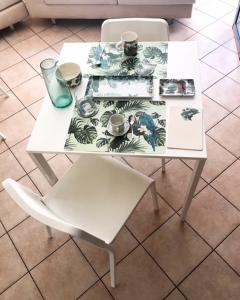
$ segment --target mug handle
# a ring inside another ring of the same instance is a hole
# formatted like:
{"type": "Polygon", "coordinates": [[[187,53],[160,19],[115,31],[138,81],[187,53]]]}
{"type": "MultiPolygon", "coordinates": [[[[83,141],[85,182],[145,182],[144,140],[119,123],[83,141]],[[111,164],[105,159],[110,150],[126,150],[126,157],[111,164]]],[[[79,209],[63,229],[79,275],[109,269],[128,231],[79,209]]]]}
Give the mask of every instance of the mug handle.
{"type": "Polygon", "coordinates": [[[120,41],[116,43],[116,46],[117,50],[122,50],[123,48],[123,41],[120,41]]]}

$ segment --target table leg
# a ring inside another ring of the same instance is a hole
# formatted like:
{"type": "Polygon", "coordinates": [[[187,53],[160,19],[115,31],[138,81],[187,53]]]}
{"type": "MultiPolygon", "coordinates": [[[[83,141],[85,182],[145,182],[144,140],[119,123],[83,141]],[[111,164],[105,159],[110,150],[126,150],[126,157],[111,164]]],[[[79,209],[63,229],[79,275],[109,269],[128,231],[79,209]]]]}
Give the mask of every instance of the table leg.
{"type": "Polygon", "coordinates": [[[200,159],[196,161],[192,176],[188,189],[183,207],[181,218],[182,221],[184,221],[186,217],[187,213],[195,193],[196,187],[198,183],[204,166],[206,161],[206,159],[200,159]]]}
{"type": "Polygon", "coordinates": [[[51,186],[53,186],[58,180],[55,174],[44,157],[41,153],[29,153],[30,156],[35,163],[36,165],[40,170],[51,186]]]}
{"type": "Polygon", "coordinates": [[[162,171],[164,174],[165,170],[165,165],[166,163],[165,158],[162,158],[162,171]]]}

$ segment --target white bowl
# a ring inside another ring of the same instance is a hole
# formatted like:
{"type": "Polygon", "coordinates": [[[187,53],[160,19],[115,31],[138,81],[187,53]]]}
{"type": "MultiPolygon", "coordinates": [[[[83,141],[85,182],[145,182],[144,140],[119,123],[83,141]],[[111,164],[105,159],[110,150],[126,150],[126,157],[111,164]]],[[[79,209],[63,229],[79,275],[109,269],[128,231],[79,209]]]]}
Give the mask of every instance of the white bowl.
{"type": "Polygon", "coordinates": [[[70,62],[68,63],[64,63],[58,66],[57,70],[56,71],[56,77],[61,83],[66,84],[70,87],[75,87],[80,84],[82,77],[82,75],[81,70],[79,65],[75,63],[70,62]]]}

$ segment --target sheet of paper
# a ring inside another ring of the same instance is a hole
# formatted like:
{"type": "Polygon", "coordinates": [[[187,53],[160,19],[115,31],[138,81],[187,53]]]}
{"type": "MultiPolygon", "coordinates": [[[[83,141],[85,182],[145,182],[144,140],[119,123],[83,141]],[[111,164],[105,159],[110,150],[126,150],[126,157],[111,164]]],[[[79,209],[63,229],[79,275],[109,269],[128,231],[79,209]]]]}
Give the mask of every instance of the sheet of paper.
{"type": "Polygon", "coordinates": [[[167,123],[167,147],[170,148],[180,149],[197,150],[202,150],[203,146],[202,135],[203,129],[202,110],[197,107],[176,106],[169,108],[169,113],[167,123]]]}

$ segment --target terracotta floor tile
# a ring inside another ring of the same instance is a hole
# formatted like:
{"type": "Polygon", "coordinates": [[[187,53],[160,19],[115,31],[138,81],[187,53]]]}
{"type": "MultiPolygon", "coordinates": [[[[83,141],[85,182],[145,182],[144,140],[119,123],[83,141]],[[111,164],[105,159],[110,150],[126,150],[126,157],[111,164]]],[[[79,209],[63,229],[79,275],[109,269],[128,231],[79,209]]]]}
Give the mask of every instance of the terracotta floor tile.
{"type": "Polygon", "coordinates": [[[112,298],[108,291],[100,281],[98,281],[98,282],[79,298],[77,299],[82,300],[112,300],[112,298]]]}
{"type": "MultiPolygon", "coordinates": [[[[8,92],[10,90],[6,83],[0,78],[0,88],[4,90],[6,92],[8,92]]],[[[1,100],[1,96],[0,98],[1,100]]]]}
{"type": "Polygon", "coordinates": [[[152,174],[158,170],[162,165],[162,162],[161,158],[146,158],[130,156],[126,156],[128,157],[124,157],[124,158],[131,166],[144,174],[148,176],[152,174]]]}
{"type": "Polygon", "coordinates": [[[230,232],[240,224],[240,213],[219,194],[215,190],[208,186],[195,197],[190,210],[187,217],[187,220],[191,225],[212,247],[216,247],[230,232]]]}
{"type": "Polygon", "coordinates": [[[215,42],[208,38],[204,36],[199,33],[196,33],[187,40],[190,41],[196,41],[197,43],[199,58],[200,59],[202,58],[209,53],[219,47],[219,45],[215,42]]]}
{"type": "MultiPolygon", "coordinates": [[[[107,272],[109,271],[109,256],[107,251],[103,249],[99,248],[92,244],[86,242],[80,239],[74,238],[76,242],[88,260],[97,272],[99,276],[103,276],[107,272]]],[[[118,262],[138,245],[138,242],[133,237],[127,229],[123,227],[116,238],[112,245],[116,253],[116,261],[118,262]]]]}
{"type": "Polygon", "coordinates": [[[222,173],[218,178],[213,181],[212,186],[214,187],[233,204],[240,209],[240,200],[239,196],[240,190],[240,179],[238,175],[240,171],[240,162],[238,159],[237,161],[222,173]]]}
{"type": "Polygon", "coordinates": [[[0,237],[4,235],[6,232],[4,228],[0,222],[0,237]]]}
{"type": "Polygon", "coordinates": [[[30,105],[38,100],[42,99],[46,94],[47,92],[45,86],[45,84],[43,78],[39,75],[27,81],[12,90],[25,106],[29,106],[30,105]]]}
{"type": "Polygon", "coordinates": [[[57,43],[52,46],[58,53],[60,53],[64,43],[70,43],[83,42],[83,41],[80,37],[75,34],[73,35],[72,35],[69,37],[57,43]]]}
{"type": "Polygon", "coordinates": [[[151,197],[150,190],[144,197],[139,204],[135,209],[127,222],[127,226],[136,237],[140,241],[144,240],[148,236],[170,217],[174,212],[158,195],[159,212],[154,212],[153,202],[151,197]]]}
{"type": "Polygon", "coordinates": [[[70,238],[69,235],[53,229],[53,238],[49,240],[45,224],[41,223],[30,217],[17,226],[9,232],[10,235],[21,256],[29,269],[31,269],[53,252],[70,238]],[[31,232],[31,235],[28,233],[31,232]]]}
{"type": "Polygon", "coordinates": [[[17,51],[19,53],[25,58],[27,58],[47,48],[48,48],[48,44],[47,44],[40,38],[36,35],[33,36],[23,41],[18,43],[13,46],[17,51]]]}
{"type": "Polygon", "coordinates": [[[25,22],[28,27],[30,27],[30,28],[34,33],[38,33],[52,26],[51,20],[47,19],[34,19],[30,18],[25,22]]]}
{"type": "Polygon", "coordinates": [[[76,33],[80,31],[89,26],[89,20],[83,19],[67,19],[69,20],[64,20],[65,23],[64,24],[65,27],[74,33],[76,33]]]}
{"type": "Polygon", "coordinates": [[[180,291],[176,289],[165,299],[168,300],[183,300],[187,299],[179,292],[180,291]]]}
{"type": "Polygon", "coordinates": [[[230,26],[231,26],[233,25],[236,13],[235,10],[227,14],[221,18],[221,21],[230,26]]]}
{"type": "Polygon", "coordinates": [[[0,131],[4,132],[7,137],[6,142],[9,147],[10,147],[29,136],[31,134],[35,120],[31,115],[26,109],[24,109],[5,120],[0,123],[0,131]]]}
{"type": "Polygon", "coordinates": [[[202,92],[211,86],[220,79],[224,76],[223,74],[217,71],[211,67],[206,64],[202,62],[200,62],[200,70],[201,88],[202,92]]]}
{"type": "Polygon", "coordinates": [[[1,296],[1,300],[6,300],[23,299],[28,300],[32,299],[37,300],[43,300],[43,299],[32,279],[29,274],[27,274],[4,292],[1,296]]]}
{"type": "Polygon", "coordinates": [[[2,38],[0,36],[0,51],[1,51],[5,49],[10,47],[8,43],[2,38]]]}
{"type": "Polygon", "coordinates": [[[9,97],[7,98],[1,98],[0,101],[0,121],[2,121],[7,118],[24,108],[24,107],[22,104],[16,97],[12,92],[8,92],[9,97]]]}
{"type": "Polygon", "coordinates": [[[228,114],[229,114],[229,112],[221,106],[203,94],[202,93],[203,109],[204,109],[203,114],[205,130],[207,131],[208,130],[216,124],[228,114]]]}
{"type": "Polygon", "coordinates": [[[49,48],[46,49],[38,53],[27,59],[27,60],[32,67],[39,73],[41,73],[40,65],[41,61],[42,61],[47,58],[53,58],[57,59],[58,57],[58,53],[53,49],[49,47],[49,48]]]}
{"type": "Polygon", "coordinates": [[[228,77],[229,77],[238,82],[239,84],[240,82],[240,67],[239,67],[234,70],[229,74],[228,73],[228,77]]]}
{"type": "Polygon", "coordinates": [[[101,37],[101,29],[100,25],[96,24],[98,25],[87,26],[89,27],[83,29],[76,34],[80,37],[80,38],[86,42],[91,42],[100,41],[101,37]]]}
{"type": "Polygon", "coordinates": [[[169,28],[170,40],[173,41],[182,41],[186,40],[196,33],[196,31],[195,31],[184,25],[183,25],[176,21],[174,21],[174,22],[169,28]]]}
{"type": "Polygon", "coordinates": [[[208,132],[208,135],[218,142],[219,143],[236,156],[240,156],[240,119],[232,114],[228,116],[219,123],[208,132]]]}
{"type": "Polygon", "coordinates": [[[2,292],[13,283],[26,273],[27,271],[20,257],[14,247],[12,243],[7,235],[4,235],[4,236],[0,238],[0,266],[1,264],[0,273],[0,293],[2,292]]]}
{"type": "Polygon", "coordinates": [[[230,78],[226,77],[225,77],[219,81],[204,92],[206,95],[226,108],[227,110],[232,111],[237,108],[240,104],[240,99],[239,95],[240,93],[240,84],[230,78]]]}
{"type": "MultiPolygon", "coordinates": [[[[25,173],[21,166],[20,165],[10,151],[11,150],[8,150],[0,154],[0,167],[1,165],[0,172],[0,183],[5,179],[9,177],[15,180],[17,180],[25,175],[25,173]]],[[[0,191],[4,189],[3,188],[1,184],[0,185],[0,191]]]]}
{"type": "Polygon", "coordinates": [[[11,46],[26,39],[34,35],[34,32],[28,27],[23,23],[19,23],[15,25],[15,27],[14,31],[13,31],[8,28],[5,31],[3,35],[3,36],[11,46]]]}
{"type": "MultiPolygon", "coordinates": [[[[26,150],[29,140],[29,138],[26,139],[12,147],[11,149],[14,154],[23,167],[27,173],[37,168],[35,164],[29,155],[26,150]]],[[[54,154],[44,154],[44,157],[48,160],[54,156],[54,154]]]]}
{"type": "Polygon", "coordinates": [[[39,33],[39,36],[50,45],[52,45],[72,35],[72,32],[66,28],[54,25],[47,29],[39,33]]]}
{"type": "Polygon", "coordinates": [[[203,29],[203,28],[216,21],[214,18],[196,9],[193,9],[191,18],[187,18],[183,19],[182,18],[178,19],[179,22],[192,29],[196,31],[199,31],[203,29]]]}
{"type": "MultiPolygon", "coordinates": [[[[230,153],[218,144],[213,140],[210,137],[206,136],[207,148],[208,157],[203,170],[201,177],[208,182],[212,181],[215,177],[216,177],[223,171],[232,163],[237,159],[230,153]]],[[[185,160],[185,162],[193,168],[194,166],[194,161],[185,160]]]]}
{"type": "Polygon", "coordinates": [[[228,4],[218,0],[210,0],[212,1],[208,1],[202,5],[199,6],[198,9],[203,12],[215,18],[220,18],[233,10],[233,7],[229,5],[228,4]]]}
{"type": "Polygon", "coordinates": [[[10,88],[13,88],[28,80],[38,74],[36,72],[27,62],[23,61],[13,66],[2,72],[1,71],[1,76],[2,78],[7,84],[10,88]]]}
{"type": "Polygon", "coordinates": [[[233,114],[238,117],[240,118],[240,107],[237,108],[237,109],[233,111],[233,114]]]}
{"type": "Polygon", "coordinates": [[[201,31],[200,33],[216,42],[220,44],[222,44],[233,38],[233,34],[231,26],[227,25],[224,23],[220,21],[216,21],[208,26],[202,30],[201,31]]]}
{"type": "Polygon", "coordinates": [[[28,105],[28,109],[34,117],[36,119],[37,119],[39,112],[42,106],[43,100],[44,99],[40,99],[40,100],[35,102],[29,106],[28,105]]]}
{"type": "Polygon", "coordinates": [[[177,214],[161,227],[146,240],[143,245],[149,252],[163,269],[175,283],[179,283],[190,272],[207,256],[211,249],[186,223],[182,223],[179,216],[177,214]]]}
{"type": "Polygon", "coordinates": [[[0,71],[2,71],[22,61],[24,59],[12,48],[8,48],[0,52],[0,71]]]}
{"type": "Polygon", "coordinates": [[[1,153],[7,150],[8,148],[5,142],[3,140],[0,144],[0,153],[1,153]]]}
{"type": "Polygon", "coordinates": [[[235,52],[236,53],[237,53],[236,42],[235,44],[235,39],[232,39],[222,45],[224,46],[224,47],[230,50],[235,52]]]}
{"type": "Polygon", "coordinates": [[[239,297],[240,291],[240,281],[238,276],[227,265],[217,254],[213,253],[180,285],[181,292],[182,290],[189,300],[211,300],[215,299],[222,300],[235,300],[239,297]]]}
{"type": "Polygon", "coordinates": [[[239,60],[237,54],[236,54],[229,50],[223,47],[220,47],[215,50],[203,58],[202,61],[224,74],[226,74],[230,72],[234,69],[239,66],[239,60]]]}
{"type": "Polygon", "coordinates": [[[223,241],[223,242],[216,250],[240,275],[240,255],[239,257],[240,249],[240,227],[239,227],[228,236],[226,240],[223,241]]]}
{"type": "Polygon", "coordinates": [[[75,299],[79,296],[95,282],[97,281],[97,277],[79,250],[72,240],[64,245],[30,272],[33,277],[41,291],[45,299],[58,300],[75,299]]]}
{"type": "MultiPolygon", "coordinates": [[[[21,209],[19,205],[10,197],[8,193],[5,190],[0,193],[0,218],[3,224],[7,230],[11,229],[22,221],[28,217],[27,213],[21,209]]],[[[25,176],[19,180],[19,184],[20,183],[26,186],[36,193],[40,193],[38,191],[32,182],[27,175],[25,176]]]]}
{"type": "MultiPolygon", "coordinates": [[[[178,160],[173,160],[166,165],[166,172],[164,173],[160,170],[155,173],[152,178],[156,180],[156,184],[158,193],[173,207],[177,210],[181,207],[185,198],[187,189],[191,178],[192,172],[188,167],[178,160]]],[[[201,178],[197,187],[197,191],[203,188],[206,184],[201,178]]]]}
{"type": "MultiPolygon", "coordinates": [[[[50,166],[52,167],[54,171],[58,178],[59,178],[70,168],[72,164],[68,158],[64,155],[57,155],[49,161],[50,166]]],[[[42,174],[39,169],[37,169],[29,173],[29,175],[40,191],[44,196],[49,190],[50,188],[50,186],[45,178],[42,174]]]]}
{"type": "Polygon", "coordinates": [[[109,279],[109,275],[107,275],[102,279],[108,288],[115,299],[133,299],[144,300],[149,299],[154,300],[161,299],[168,294],[173,287],[172,283],[154,262],[141,246],[140,246],[135,250],[128,256],[119,264],[117,266],[117,280],[118,284],[114,289],[110,287],[109,279]]]}

